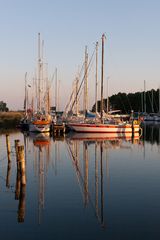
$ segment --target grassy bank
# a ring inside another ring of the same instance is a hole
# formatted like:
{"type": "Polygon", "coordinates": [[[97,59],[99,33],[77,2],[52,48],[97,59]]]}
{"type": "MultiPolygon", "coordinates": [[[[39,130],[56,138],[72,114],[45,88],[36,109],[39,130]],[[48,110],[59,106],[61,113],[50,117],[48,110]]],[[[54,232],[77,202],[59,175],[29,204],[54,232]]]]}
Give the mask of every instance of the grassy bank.
{"type": "Polygon", "coordinates": [[[23,112],[0,112],[0,126],[1,130],[3,128],[13,128],[17,127],[18,123],[19,125],[20,120],[23,116],[23,112]]]}

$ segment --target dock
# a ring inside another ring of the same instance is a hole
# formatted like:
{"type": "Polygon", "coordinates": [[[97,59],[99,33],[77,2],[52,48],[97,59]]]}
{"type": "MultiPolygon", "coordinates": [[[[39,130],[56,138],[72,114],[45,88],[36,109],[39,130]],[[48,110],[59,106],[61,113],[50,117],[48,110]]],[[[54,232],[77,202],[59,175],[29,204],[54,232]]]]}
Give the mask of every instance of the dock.
{"type": "Polygon", "coordinates": [[[54,135],[64,135],[66,131],[66,127],[64,123],[60,124],[57,124],[53,123],[51,127],[51,130],[54,135]]]}

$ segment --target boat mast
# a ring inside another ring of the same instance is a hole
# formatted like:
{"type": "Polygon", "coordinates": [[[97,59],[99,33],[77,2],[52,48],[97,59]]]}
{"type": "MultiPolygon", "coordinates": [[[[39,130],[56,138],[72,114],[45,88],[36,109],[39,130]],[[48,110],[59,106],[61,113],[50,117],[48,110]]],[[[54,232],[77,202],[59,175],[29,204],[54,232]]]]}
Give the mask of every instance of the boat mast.
{"type": "Polygon", "coordinates": [[[153,100],[154,102],[153,97],[153,88],[151,92],[152,93],[151,97],[152,95],[152,104],[151,109],[152,107],[152,114],[154,112],[154,108],[153,103],[154,105],[153,100]]]}
{"type": "Polygon", "coordinates": [[[160,112],[160,86],[159,88],[159,114],[160,112]]]}
{"type": "Polygon", "coordinates": [[[143,91],[141,90],[142,91],[141,94],[141,102],[142,110],[142,114],[144,112],[143,105],[143,91]]]}
{"type": "Polygon", "coordinates": [[[55,78],[55,107],[57,113],[57,69],[56,67],[55,78]]]}
{"type": "Polygon", "coordinates": [[[146,81],[144,79],[144,111],[146,114],[146,81]]]}
{"type": "Polygon", "coordinates": [[[39,112],[41,109],[41,61],[40,46],[40,33],[38,33],[38,102],[37,107],[39,112]]]}
{"type": "Polygon", "coordinates": [[[85,71],[84,75],[85,73],[84,78],[84,115],[85,115],[88,108],[88,60],[87,45],[85,48],[85,71]]]}
{"type": "Polygon", "coordinates": [[[25,99],[24,104],[25,116],[27,116],[27,110],[28,100],[27,87],[27,71],[25,74],[25,99]]]}
{"type": "Polygon", "coordinates": [[[104,44],[105,36],[103,33],[102,38],[102,61],[101,65],[102,63],[101,68],[101,124],[103,121],[103,86],[104,72],[104,44]]]}
{"type": "Polygon", "coordinates": [[[79,81],[79,73],[78,76],[76,78],[76,84],[75,82],[76,86],[76,101],[75,99],[76,103],[76,116],[78,116],[78,89],[79,85],[78,87],[79,81]]]}
{"type": "Polygon", "coordinates": [[[40,59],[41,58],[40,70],[41,78],[40,76],[41,82],[40,87],[41,95],[40,93],[41,97],[41,104],[40,102],[41,108],[39,109],[46,111],[46,107],[44,101],[44,95],[46,84],[46,79],[44,77],[44,60],[43,62],[44,56],[44,40],[42,40],[40,47],[41,45],[41,55],[40,59]]]}
{"type": "Polygon", "coordinates": [[[98,79],[98,42],[96,42],[96,78],[95,91],[95,111],[97,114],[97,93],[98,79]]]}
{"type": "Polygon", "coordinates": [[[46,99],[47,97],[46,106],[46,110],[48,113],[49,115],[50,113],[50,89],[48,75],[48,65],[46,64],[47,69],[46,74],[46,99]]]}
{"type": "Polygon", "coordinates": [[[59,95],[60,91],[60,80],[58,80],[57,94],[57,111],[60,111],[60,93],[59,95]]]}
{"type": "Polygon", "coordinates": [[[109,78],[111,77],[107,77],[107,115],[109,111],[109,78]]]}

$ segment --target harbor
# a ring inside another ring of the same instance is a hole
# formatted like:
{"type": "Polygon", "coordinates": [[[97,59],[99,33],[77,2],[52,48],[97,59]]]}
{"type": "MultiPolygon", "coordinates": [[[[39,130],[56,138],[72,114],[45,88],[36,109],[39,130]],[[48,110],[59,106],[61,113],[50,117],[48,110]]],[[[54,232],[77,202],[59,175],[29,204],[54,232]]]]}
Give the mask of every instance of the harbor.
{"type": "MultiPolygon", "coordinates": [[[[4,230],[5,239],[10,239],[13,233],[15,238],[21,230],[26,231],[25,239],[35,239],[44,239],[47,232],[47,239],[53,239],[53,235],[57,239],[71,238],[92,240],[109,238],[114,239],[136,239],[139,235],[146,240],[157,231],[155,226],[160,210],[158,184],[160,177],[158,169],[160,168],[159,157],[160,136],[159,107],[155,113],[150,114],[145,91],[138,94],[141,98],[141,104],[137,104],[137,94],[132,99],[132,108],[126,111],[122,108],[117,110],[118,100],[112,101],[112,96],[105,99],[104,94],[104,59],[106,35],[102,33],[101,40],[101,69],[100,93],[98,97],[97,86],[97,77],[95,78],[95,98],[92,103],[92,110],[89,106],[88,79],[92,55],[89,62],[87,47],[85,53],[82,76],[74,82],[73,88],[64,109],[60,111],[58,103],[57,68],[54,74],[55,85],[54,100],[53,102],[53,90],[44,68],[44,45],[38,32],[38,53],[36,78],[34,78],[32,90],[30,93],[27,72],[25,73],[24,106],[23,111],[11,112],[6,108],[1,114],[0,143],[2,147],[0,158],[2,165],[0,169],[2,195],[2,216],[0,220],[5,226],[8,219],[12,219],[8,226],[14,228],[11,233],[4,230]],[[152,219],[151,222],[145,219],[152,219]],[[152,115],[152,119],[147,117],[152,115]]],[[[156,105],[160,98],[158,90],[152,95],[152,99],[156,98],[156,105]]],[[[97,63],[98,44],[96,44],[94,51],[97,63]]],[[[127,97],[124,93],[116,95],[127,97]]],[[[95,72],[97,76],[97,65],[95,72]]]]}
{"type": "MultiPolygon", "coordinates": [[[[136,134],[141,134],[143,129],[139,126],[141,122],[139,118],[135,120],[133,110],[128,115],[128,120],[125,116],[125,121],[121,114],[119,118],[114,115],[109,113],[109,102],[107,98],[107,111],[105,111],[104,104],[104,64],[105,42],[106,38],[105,34],[102,34],[101,41],[101,80],[100,109],[98,109],[97,88],[94,90],[96,91],[95,104],[96,108],[94,113],[89,110],[88,101],[89,98],[88,93],[88,77],[90,65],[92,61],[93,55],[92,55],[90,61],[89,59],[87,47],[85,47],[84,72],[82,75],[82,79],[76,79],[76,88],[72,92],[69,101],[66,105],[65,109],[62,113],[62,115],[58,115],[56,110],[57,108],[57,68],[55,74],[56,87],[55,88],[55,106],[51,108],[51,101],[50,97],[52,94],[51,90],[51,86],[48,78],[44,76],[44,62],[43,55],[44,47],[43,40],[41,40],[41,35],[42,34],[38,33],[38,56],[37,63],[38,67],[37,72],[37,79],[35,79],[34,88],[34,92],[32,92],[32,100],[30,100],[27,88],[28,85],[27,80],[27,72],[25,75],[25,87],[24,108],[25,114],[20,122],[20,126],[22,130],[26,130],[30,132],[34,132],[43,133],[52,131],[55,134],[65,134],[66,130],[85,133],[104,133],[108,134],[113,133],[116,135],[121,134],[132,134],[132,138],[136,134]],[[82,100],[83,104],[83,109],[79,109],[80,101],[79,96],[81,91],[83,91],[83,96],[82,100]],[[51,111],[53,109],[56,111],[51,111]]],[[[95,81],[97,86],[97,64],[98,44],[97,42],[94,51],[96,54],[96,77],[95,81]]]]}
{"type": "Polygon", "coordinates": [[[16,236],[20,230],[26,231],[30,228],[27,238],[34,236],[42,240],[48,231],[49,233],[47,239],[52,239],[53,235],[58,239],[71,236],[69,231],[79,239],[85,238],[89,239],[122,238],[126,239],[131,238],[130,230],[126,230],[126,224],[132,231],[132,237],[135,238],[140,234],[142,238],[149,239],[148,235],[153,234],[152,228],[156,229],[156,225],[160,207],[159,203],[160,197],[158,189],[159,175],[159,163],[160,129],[159,125],[148,125],[143,126],[143,136],[119,135],[118,137],[113,134],[108,135],[69,132],[64,135],[51,135],[48,133],[35,133],[16,131],[0,134],[0,142],[1,150],[0,159],[1,163],[0,174],[1,178],[0,182],[1,188],[1,214],[0,221],[2,224],[2,232],[8,240],[12,235],[16,236]],[[22,169],[25,168],[22,173],[17,162],[18,158],[23,164],[22,169]],[[5,226],[12,227],[12,231],[5,232],[5,226]],[[81,231],[77,233],[79,226],[81,226],[81,231]],[[140,229],[149,228],[147,232],[140,229]],[[152,210],[156,205],[156,211],[152,210]]]}
{"type": "Polygon", "coordinates": [[[11,1],[1,1],[0,16],[1,33],[0,44],[1,59],[0,64],[0,177],[0,210],[1,240],[67,240],[160,240],[159,222],[160,218],[160,88],[160,33],[159,29],[160,15],[160,1],[154,0],[128,1],[124,0],[105,1],[43,0],[11,1]]]}

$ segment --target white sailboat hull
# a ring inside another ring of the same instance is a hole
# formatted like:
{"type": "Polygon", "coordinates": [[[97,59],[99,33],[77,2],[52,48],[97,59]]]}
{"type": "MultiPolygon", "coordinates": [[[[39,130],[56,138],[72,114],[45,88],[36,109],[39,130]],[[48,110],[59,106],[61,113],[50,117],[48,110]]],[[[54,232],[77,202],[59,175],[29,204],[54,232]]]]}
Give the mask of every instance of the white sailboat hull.
{"type": "Polygon", "coordinates": [[[135,132],[139,133],[140,128],[139,125],[134,125],[132,128],[132,124],[99,124],[90,124],[78,123],[80,124],[75,123],[72,123],[68,124],[68,127],[73,130],[77,132],[81,132],[96,133],[134,133],[132,132],[137,133],[135,132]]]}
{"type": "Polygon", "coordinates": [[[144,121],[147,122],[145,121],[152,122],[160,122],[160,116],[158,115],[151,115],[153,116],[148,115],[144,117],[144,121]]]}
{"type": "Polygon", "coordinates": [[[40,133],[45,132],[49,132],[50,130],[50,124],[38,124],[30,123],[29,126],[29,131],[32,132],[38,132],[40,133]]]}

